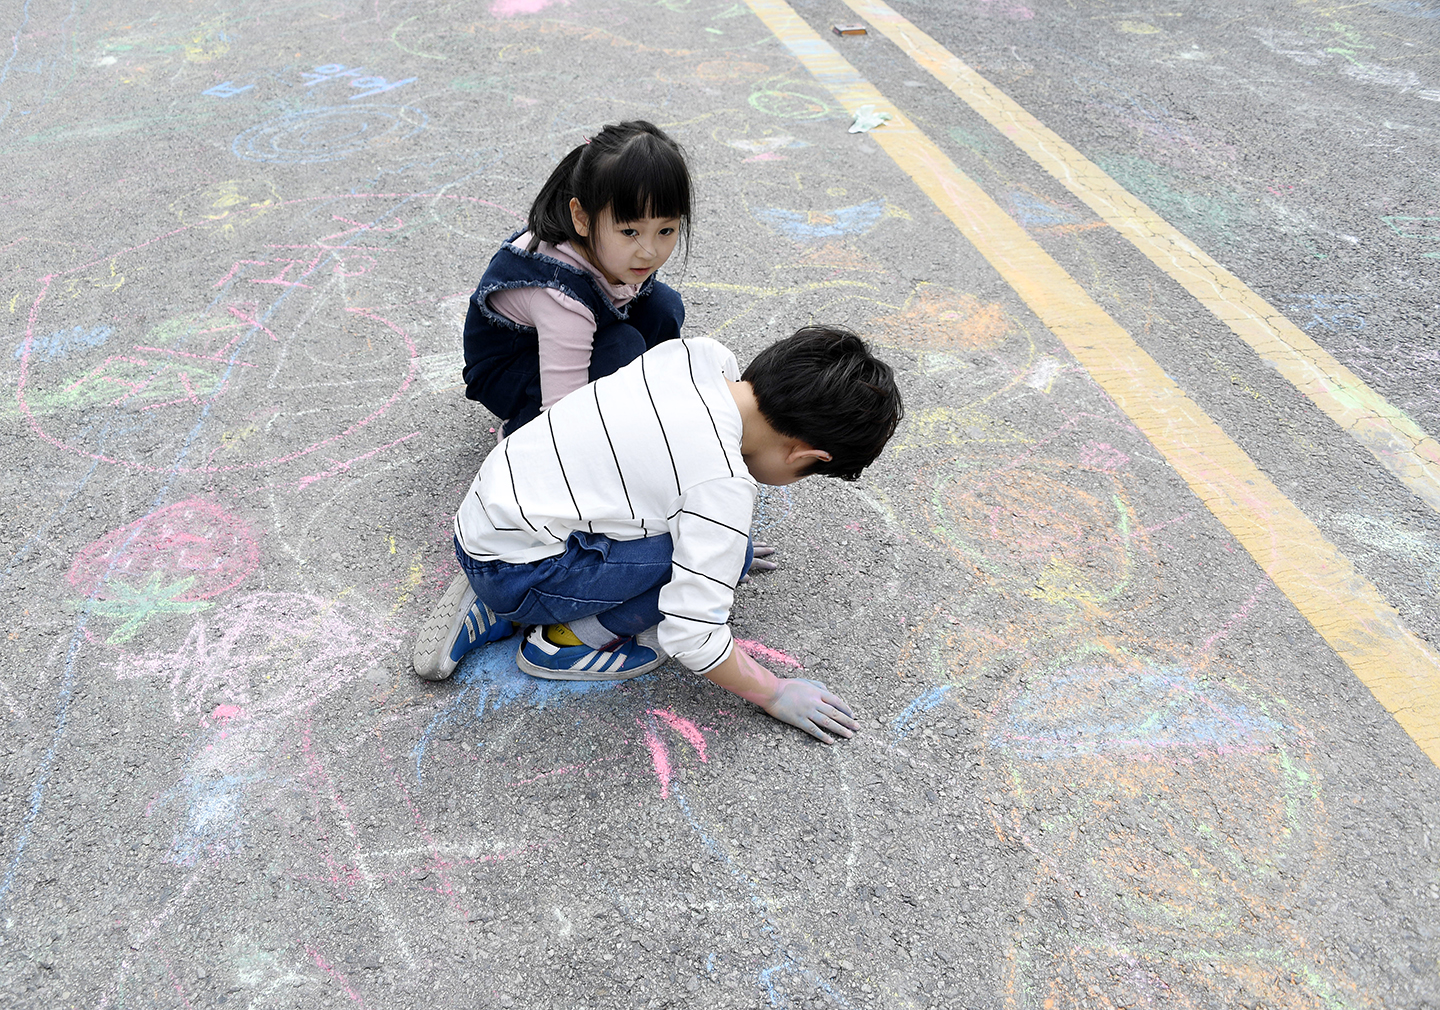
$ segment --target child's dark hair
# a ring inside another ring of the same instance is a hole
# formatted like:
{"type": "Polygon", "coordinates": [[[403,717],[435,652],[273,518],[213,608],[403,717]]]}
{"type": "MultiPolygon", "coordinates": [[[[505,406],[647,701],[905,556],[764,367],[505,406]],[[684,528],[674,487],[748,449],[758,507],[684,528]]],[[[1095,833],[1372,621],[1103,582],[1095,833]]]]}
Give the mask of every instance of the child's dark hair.
{"type": "Polygon", "coordinates": [[[815,463],[805,473],[833,476],[852,481],[879,455],[904,415],[902,400],[890,366],[874,357],[865,341],[849,330],[833,326],[808,326],[764,349],[746,368],[741,380],[750,383],[760,411],[777,432],[828,452],[832,459],[815,463]]]}
{"type": "Polygon", "coordinates": [[[608,126],[566,155],[548,178],[529,210],[530,251],[536,251],[541,240],[556,245],[567,241],[590,252],[590,239],[578,234],[572,220],[570,201],[575,198],[593,223],[607,207],[616,222],[626,222],[648,217],[664,218],[677,217],[681,220],[680,233],[688,253],[690,236],[691,186],[688,168],[681,147],[659,128],[646,121],[628,121],[608,126]]]}

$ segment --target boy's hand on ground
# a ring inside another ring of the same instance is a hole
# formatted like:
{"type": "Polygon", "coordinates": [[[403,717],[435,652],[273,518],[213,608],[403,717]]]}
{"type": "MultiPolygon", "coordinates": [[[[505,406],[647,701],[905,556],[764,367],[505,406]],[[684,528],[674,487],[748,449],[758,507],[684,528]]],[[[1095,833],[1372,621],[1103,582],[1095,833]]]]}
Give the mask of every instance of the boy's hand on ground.
{"type": "Polygon", "coordinates": [[[752,574],[756,572],[771,571],[775,570],[779,565],[775,562],[767,559],[775,553],[776,548],[772,545],[756,542],[753,546],[753,556],[749,571],[746,575],[741,578],[741,584],[749,582],[752,574]]]}
{"type": "Polygon", "coordinates": [[[822,682],[802,678],[780,679],[778,690],[772,700],[763,707],[772,717],[801,729],[827,744],[834,744],[834,738],[831,734],[847,739],[851,738],[860,728],[848,706],[839,696],[832,693],[822,682]]]}

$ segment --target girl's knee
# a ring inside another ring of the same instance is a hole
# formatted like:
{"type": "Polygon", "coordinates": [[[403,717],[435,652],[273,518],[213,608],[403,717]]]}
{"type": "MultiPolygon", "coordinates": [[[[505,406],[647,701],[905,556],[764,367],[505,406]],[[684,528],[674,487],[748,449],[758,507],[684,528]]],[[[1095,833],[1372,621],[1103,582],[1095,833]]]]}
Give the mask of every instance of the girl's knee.
{"type": "Polygon", "coordinates": [[[610,374],[639,357],[648,348],[646,337],[631,324],[617,322],[597,329],[592,346],[589,379],[593,381],[610,374]]]}

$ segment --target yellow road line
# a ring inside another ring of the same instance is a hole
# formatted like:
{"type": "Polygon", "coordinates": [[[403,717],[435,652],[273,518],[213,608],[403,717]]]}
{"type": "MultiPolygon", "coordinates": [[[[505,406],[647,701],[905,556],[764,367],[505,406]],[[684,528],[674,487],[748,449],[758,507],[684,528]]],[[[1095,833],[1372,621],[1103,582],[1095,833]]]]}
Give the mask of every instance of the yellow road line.
{"type": "Polygon", "coordinates": [[[1372,454],[1430,507],[1440,513],[1440,443],[1346,368],[1260,296],[1085,157],[931,37],[880,0],[845,0],[848,6],[875,27],[1009,139],[1183,287],[1372,454]]]}
{"type": "Polygon", "coordinates": [[[745,0],[750,8],[839,103],[852,113],[866,103],[891,113],[893,119],[870,135],[936,204],[1141,430],[1317,631],[1433,761],[1440,765],[1440,656],[1404,627],[1397,612],[1245,454],[1016,222],[782,0],[745,0]]]}

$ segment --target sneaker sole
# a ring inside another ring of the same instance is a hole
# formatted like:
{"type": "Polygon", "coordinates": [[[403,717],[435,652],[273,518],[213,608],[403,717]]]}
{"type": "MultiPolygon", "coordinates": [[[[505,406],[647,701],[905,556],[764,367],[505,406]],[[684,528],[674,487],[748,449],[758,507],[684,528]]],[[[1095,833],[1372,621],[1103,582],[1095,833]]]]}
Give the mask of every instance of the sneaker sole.
{"type": "Polygon", "coordinates": [[[516,664],[524,673],[538,678],[550,680],[603,682],[620,681],[641,676],[663,665],[666,659],[662,657],[644,665],[621,672],[609,673],[581,670],[559,670],[539,666],[529,661],[523,654],[523,640],[516,654],[516,664]]]}
{"type": "MultiPolygon", "coordinates": [[[[412,654],[412,667],[417,676],[424,680],[439,681],[449,678],[460,663],[450,658],[449,650],[465,621],[470,605],[474,601],[468,579],[463,572],[455,578],[442,596],[418,634],[412,654]],[[442,625],[446,613],[451,614],[448,624],[442,625]]],[[[491,641],[497,641],[514,633],[515,627],[510,623],[510,631],[481,643],[476,649],[491,641]]]]}

